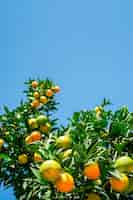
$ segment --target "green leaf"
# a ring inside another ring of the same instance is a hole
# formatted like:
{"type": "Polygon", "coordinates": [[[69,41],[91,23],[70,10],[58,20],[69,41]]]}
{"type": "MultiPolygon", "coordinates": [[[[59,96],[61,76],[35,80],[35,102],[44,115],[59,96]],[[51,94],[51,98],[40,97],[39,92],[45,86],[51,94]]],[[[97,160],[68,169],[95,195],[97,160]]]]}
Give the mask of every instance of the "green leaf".
{"type": "Polygon", "coordinates": [[[1,153],[0,154],[0,158],[5,160],[10,161],[11,159],[7,154],[1,153]]]}
{"type": "Polygon", "coordinates": [[[10,111],[7,106],[3,106],[4,111],[8,114],[10,111]]]}
{"type": "Polygon", "coordinates": [[[46,182],[42,177],[39,170],[32,168],[31,169],[32,171],[35,176],[41,184],[46,184],[46,182]]]}

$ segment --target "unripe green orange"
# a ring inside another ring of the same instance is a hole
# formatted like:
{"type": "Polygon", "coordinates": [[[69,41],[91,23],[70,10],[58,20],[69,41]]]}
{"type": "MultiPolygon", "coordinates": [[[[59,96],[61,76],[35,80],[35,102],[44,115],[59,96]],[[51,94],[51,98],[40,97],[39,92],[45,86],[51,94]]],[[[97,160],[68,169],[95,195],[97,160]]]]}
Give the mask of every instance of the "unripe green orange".
{"type": "Polygon", "coordinates": [[[121,156],[123,157],[119,157],[115,162],[115,166],[119,171],[124,172],[132,172],[133,170],[133,159],[128,156],[121,156]]]}
{"type": "Polygon", "coordinates": [[[48,119],[46,115],[40,115],[37,117],[37,121],[39,125],[45,124],[46,123],[48,119]]]}

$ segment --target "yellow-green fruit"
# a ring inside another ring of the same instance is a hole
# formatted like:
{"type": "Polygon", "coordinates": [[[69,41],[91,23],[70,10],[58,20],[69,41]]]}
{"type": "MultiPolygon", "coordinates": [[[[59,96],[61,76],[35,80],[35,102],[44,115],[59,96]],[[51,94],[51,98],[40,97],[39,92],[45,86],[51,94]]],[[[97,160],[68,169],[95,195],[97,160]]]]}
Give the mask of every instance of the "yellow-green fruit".
{"type": "Polygon", "coordinates": [[[40,115],[37,117],[37,121],[39,125],[44,125],[47,121],[48,120],[47,116],[43,115],[40,115]]]}
{"type": "Polygon", "coordinates": [[[133,159],[128,156],[123,156],[119,158],[115,161],[115,166],[119,171],[124,172],[132,172],[133,170],[133,159]]]}
{"type": "Polygon", "coordinates": [[[93,182],[97,185],[102,185],[102,183],[101,179],[98,179],[93,182]]]}
{"type": "Polygon", "coordinates": [[[66,150],[61,154],[61,158],[64,159],[68,158],[72,153],[72,149],[68,149],[66,150]]]}
{"type": "Polygon", "coordinates": [[[30,128],[34,129],[38,128],[37,120],[34,118],[32,118],[28,120],[28,125],[29,123],[30,128]]]}
{"type": "Polygon", "coordinates": [[[63,148],[69,148],[71,145],[72,141],[70,135],[63,135],[65,136],[61,136],[57,138],[56,143],[58,147],[63,148]]]}
{"type": "Polygon", "coordinates": [[[43,178],[49,181],[55,181],[58,177],[59,179],[60,174],[62,170],[61,166],[57,161],[53,160],[46,160],[48,161],[44,161],[40,167],[40,173],[42,174],[43,178]]]}
{"type": "Polygon", "coordinates": [[[22,154],[18,156],[18,160],[21,165],[23,165],[27,163],[28,161],[28,156],[26,154],[22,154]]]}
{"type": "Polygon", "coordinates": [[[88,194],[87,200],[101,200],[100,196],[96,193],[92,192],[88,194]]]}

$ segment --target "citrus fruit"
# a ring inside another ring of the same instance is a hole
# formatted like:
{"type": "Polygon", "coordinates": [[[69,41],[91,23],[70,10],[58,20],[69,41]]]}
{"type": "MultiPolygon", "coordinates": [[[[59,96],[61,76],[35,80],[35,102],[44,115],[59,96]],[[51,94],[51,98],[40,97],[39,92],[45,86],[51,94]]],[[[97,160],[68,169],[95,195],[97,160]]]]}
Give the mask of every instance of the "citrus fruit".
{"type": "Polygon", "coordinates": [[[112,189],[113,190],[117,192],[123,192],[127,189],[129,182],[128,177],[124,174],[122,173],[120,174],[121,178],[111,177],[109,181],[112,189]]]}
{"type": "Polygon", "coordinates": [[[33,88],[36,88],[38,86],[38,82],[36,81],[32,81],[32,83],[31,84],[33,88]]]}
{"type": "Polygon", "coordinates": [[[28,123],[31,129],[32,128],[33,129],[38,128],[37,120],[34,118],[32,118],[28,120],[28,123]]]}
{"type": "Polygon", "coordinates": [[[115,161],[115,166],[119,171],[124,172],[129,172],[133,171],[133,159],[128,156],[123,156],[119,158],[115,161]]]}
{"type": "Polygon", "coordinates": [[[0,148],[4,145],[4,141],[1,137],[0,140],[0,148]]]}
{"type": "Polygon", "coordinates": [[[40,131],[44,133],[48,133],[51,129],[51,124],[47,122],[45,125],[40,125],[40,131]]]}
{"type": "Polygon", "coordinates": [[[71,192],[74,188],[75,187],[74,182],[73,176],[66,172],[62,172],[64,173],[61,173],[59,178],[56,180],[55,185],[57,189],[57,191],[62,192],[71,192]]]}
{"type": "Polygon", "coordinates": [[[46,115],[40,115],[37,117],[37,121],[39,125],[45,124],[48,119],[46,115]]]}
{"type": "Polygon", "coordinates": [[[41,136],[42,137],[40,132],[38,131],[33,131],[30,136],[31,136],[33,142],[36,141],[37,141],[41,140],[41,136]]]}
{"type": "Polygon", "coordinates": [[[89,179],[91,180],[95,180],[99,178],[100,176],[101,175],[99,166],[97,162],[94,162],[87,164],[84,168],[83,174],[89,179]]]}
{"type": "Polygon", "coordinates": [[[57,138],[56,143],[58,147],[65,148],[69,148],[71,145],[72,141],[70,135],[63,135],[65,136],[61,136],[57,138]]]}
{"type": "Polygon", "coordinates": [[[96,193],[94,192],[92,192],[88,194],[87,200],[101,200],[100,196],[96,193]]]}
{"type": "Polygon", "coordinates": [[[33,95],[36,99],[38,99],[40,95],[39,92],[35,91],[33,95]]]}
{"type": "Polygon", "coordinates": [[[52,97],[53,95],[53,91],[50,89],[49,88],[46,92],[46,96],[48,97],[52,97]]]}
{"type": "Polygon", "coordinates": [[[27,136],[25,139],[25,141],[27,144],[31,144],[32,143],[32,139],[31,136],[27,136]]]}
{"type": "Polygon", "coordinates": [[[36,152],[34,154],[34,160],[35,162],[39,162],[42,161],[42,158],[40,154],[36,152]]]}
{"type": "Polygon", "coordinates": [[[40,169],[41,175],[42,173],[43,178],[49,181],[55,181],[58,177],[59,179],[59,176],[61,172],[62,169],[61,166],[57,161],[53,160],[48,160],[46,161],[45,161],[41,164],[40,169]]]}
{"type": "Polygon", "coordinates": [[[31,106],[31,107],[35,108],[39,107],[40,103],[39,100],[36,99],[32,101],[31,106]]]}
{"type": "Polygon", "coordinates": [[[52,87],[53,92],[58,93],[56,92],[60,92],[60,87],[57,85],[52,87]]]}
{"type": "Polygon", "coordinates": [[[62,159],[68,158],[72,153],[72,149],[68,149],[64,151],[61,155],[62,159]]]}
{"type": "Polygon", "coordinates": [[[46,104],[48,101],[47,97],[46,96],[42,96],[40,97],[40,101],[42,104],[46,104]]]}
{"type": "Polygon", "coordinates": [[[28,161],[28,156],[26,154],[22,154],[18,156],[18,162],[22,165],[26,164],[28,161]]]}
{"type": "Polygon", "coordinates": [[[97,185],[102,185],[102,183],[101,179],[97,179],[93,182],[97,185]]]}

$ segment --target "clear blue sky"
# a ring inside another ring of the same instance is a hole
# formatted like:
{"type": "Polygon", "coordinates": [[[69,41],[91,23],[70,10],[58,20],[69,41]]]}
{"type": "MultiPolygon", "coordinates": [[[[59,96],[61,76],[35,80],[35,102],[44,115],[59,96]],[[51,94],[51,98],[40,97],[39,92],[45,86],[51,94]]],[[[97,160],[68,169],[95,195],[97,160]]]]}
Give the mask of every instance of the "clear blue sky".
{"type": "MultiPolygon", "coordinates": [[[[85,108],[89,108],[99,104],[104,97],[110,98],[114,105],[117,107],[124,104],[128,105],[130,110],[133,111],[133,96],[132,92],[133,72],[133,11],[132,13],[133,4],[132,0],[125,1],[119,0],[113,0],[109,1],[105,0],[66,0],[21,0],[4,0],[0,2],[0,91],[1,89],[0,105],[6,104],[11,108],[15,107],[23,96],[22,92],[24,88],[23,82],[30,77],[37,77],[44,78],[49,77],[61,86],[62,91],[58,98],[61,103],[59,111],[56,115],[61,118],[60,122],[65,124],[73,112],[85,108]]],[[[0,200],[14,200],[11,189],[4,191],[0,189],[0,200]]]]}

